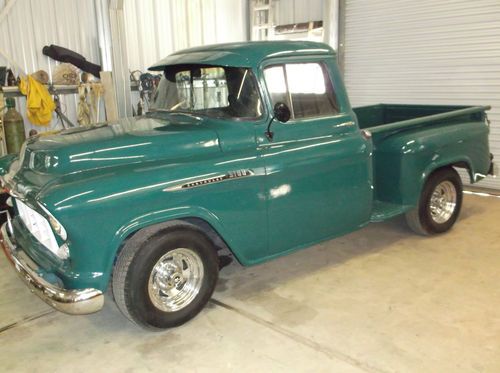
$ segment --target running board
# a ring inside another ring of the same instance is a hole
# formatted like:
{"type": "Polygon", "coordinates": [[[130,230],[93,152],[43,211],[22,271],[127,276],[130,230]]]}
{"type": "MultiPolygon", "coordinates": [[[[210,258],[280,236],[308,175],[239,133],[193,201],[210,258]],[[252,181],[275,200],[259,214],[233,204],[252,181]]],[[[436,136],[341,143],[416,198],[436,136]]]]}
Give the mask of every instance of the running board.
{"type": "Polygon", "coordinates": [[[402,214],[406,212],[412,208],[412,206],[406,205],[401,205],[382,201],[374,200],[372,213],[370,219],[371,222],[380,222],[402,214]]]}

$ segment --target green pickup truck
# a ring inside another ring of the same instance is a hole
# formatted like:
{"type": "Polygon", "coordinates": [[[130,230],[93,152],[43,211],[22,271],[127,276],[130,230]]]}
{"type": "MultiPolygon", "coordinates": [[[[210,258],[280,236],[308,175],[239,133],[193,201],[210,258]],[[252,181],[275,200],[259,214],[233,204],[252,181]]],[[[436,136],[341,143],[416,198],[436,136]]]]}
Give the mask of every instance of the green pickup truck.
{"type": "Polygon", "coordinates": [[[194,317],[210,299],[218,277],[220,253],[229,251],[242,265],[253,265],[402,214],[416,233],[431,235],[448,231],[456,221],[462,204],[462,182],[455,168],[465,168],[473,184],[495,170],[488,144],[489,126],[484,107],[383,104],[352,109],[336,63],[336,53],[326,44],[307,42],[257,42],[215,45],[184,50],[170,55],[150,68],[163,73],[148,114],[115,123],[65,130],[55,135],[28,138],[19,155],[0,158],[1,185],[11,196],[9,201],[14,211],[2,228],[2,245],[11,263],[31,290],[52,306],[69,314],[84,314],[101,310],[108,287],[122,313],[135,323],[148,328],[165,328],[179,325],[194,317]]]}

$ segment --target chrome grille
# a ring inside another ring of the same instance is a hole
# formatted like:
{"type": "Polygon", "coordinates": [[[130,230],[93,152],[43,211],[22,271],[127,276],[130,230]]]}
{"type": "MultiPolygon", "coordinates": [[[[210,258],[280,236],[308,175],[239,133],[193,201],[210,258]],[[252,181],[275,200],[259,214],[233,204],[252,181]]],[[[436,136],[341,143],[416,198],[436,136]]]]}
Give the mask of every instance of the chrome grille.
{"type": "Polygon", "coordinates": [[[18,199],[16,199],[16,204],[20,217],[25,225],[29,231],[39,242],[56,255],[57,255],[59,248],[56,240],[49,223],[44,217],[34,210],[18,199]]]}

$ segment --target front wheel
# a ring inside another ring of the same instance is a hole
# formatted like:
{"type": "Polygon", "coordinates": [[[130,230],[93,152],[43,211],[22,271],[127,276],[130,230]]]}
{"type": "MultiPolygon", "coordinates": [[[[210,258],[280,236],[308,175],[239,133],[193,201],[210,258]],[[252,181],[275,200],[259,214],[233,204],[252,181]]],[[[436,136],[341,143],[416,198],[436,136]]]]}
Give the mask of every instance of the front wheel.
{"type": "Polygon", "coordinates": [[[194,317],[203,308],[210,298],[214,290],[218,276],[218,259],[215,247],[205,235],[190,225],[182,223],[171,223],[152,234],[147,229],[144,235],[140,232],[127,243],[118,257],[113,274],[113,292],[118,308],[132,321],[144,327],[162,329],[180,325],[194,317]]]}
{"type": "Polygon", "coordinates": [[[417,207],[406,213],[406,220],[410,228],[418,234],[427,235],[438,234],[448,231],[455,223],[461,210],[463,191],[462,183],[459,174],[452,168],[443,168],[431,174],[424,186],[417,207]]]}

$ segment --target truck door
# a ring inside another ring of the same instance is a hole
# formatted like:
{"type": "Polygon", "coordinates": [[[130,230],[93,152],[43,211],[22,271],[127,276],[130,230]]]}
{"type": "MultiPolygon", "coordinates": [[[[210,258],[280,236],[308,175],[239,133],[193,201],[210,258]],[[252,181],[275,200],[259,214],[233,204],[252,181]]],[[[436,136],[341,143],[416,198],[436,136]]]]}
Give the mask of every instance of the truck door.
{"type": "MultiPolygon", "coordinates": [[[[271,256],[354,230],[368,221],[370,216],[372,200],[371,171],[371,144],[361,134],[354,121],[345,95],[336,95],[332,78],[333,64],[322,60],[309,60],[298,62],[289,61],[263,66],[262,73],[272,108],[277,102],[285,102],[291,110],[291,118],[287,123],[273,122],[271,129],[275,134],[272,142],[264,136],[258,138],[259,148],[263,155],[266,172],[265,180],[268,212],[269,251],[271,256]]],[[[344,89],[340,80],[337,89],[344,89]]]]}

